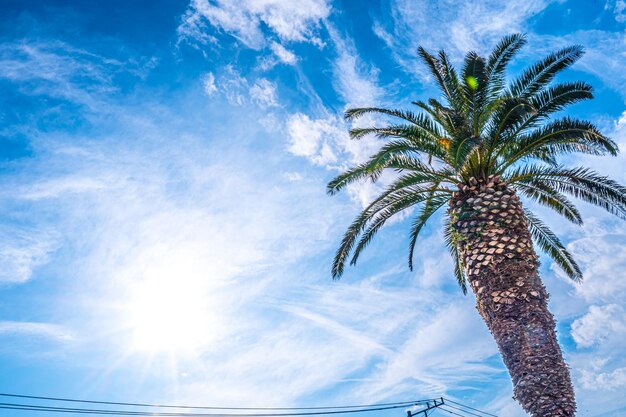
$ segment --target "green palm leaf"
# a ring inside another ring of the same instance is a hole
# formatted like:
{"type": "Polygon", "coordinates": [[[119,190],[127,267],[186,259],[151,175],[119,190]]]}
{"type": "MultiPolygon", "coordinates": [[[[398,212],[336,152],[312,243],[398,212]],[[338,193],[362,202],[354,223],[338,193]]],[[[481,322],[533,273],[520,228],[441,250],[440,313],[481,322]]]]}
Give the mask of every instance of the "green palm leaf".
{"type": "Polygon", "coordinates": [[[525,210],[525,216],[533,239],[540,248],[553,259],[555,263],[559,265],[572,281],[580,282],[582,279],[582,271],[571,255],[553,232],[538,218],[531,211],[525,210]]]}
{"type": "Polygon", "coordinates": [[[515,96],[527,98],[533,95],[551,82],[558,73],[570,66],[583,56],[584,51],[582,46],[576,45],[564,48],[554,53],[549,54],[547,57],[535,64],[522,73],[516,80],[512,82],[509,88],[511,96],[515,96]]]}

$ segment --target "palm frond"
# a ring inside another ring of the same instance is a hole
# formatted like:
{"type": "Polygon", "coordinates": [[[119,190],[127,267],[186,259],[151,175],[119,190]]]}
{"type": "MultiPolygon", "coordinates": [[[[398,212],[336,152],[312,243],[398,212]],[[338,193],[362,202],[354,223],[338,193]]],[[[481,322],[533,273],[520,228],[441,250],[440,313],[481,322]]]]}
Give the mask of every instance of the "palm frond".
{"type": "MultiPolygon", "coordinates": [[[[396,180],[392,184],[364,209],[348,228],[343,238],[334,260],[332,268],[332,274],[333,278],[337,278],[342,275],[344,265],[358,237],[367,226],[370,221],[380,213],[401,201],[404,202],[414,197],[422,195],[426,196],[433,191],[433,183],[442,182],[441,174],[437,171],[424,166],[420,161],[416,161],[425,169],[422,171],[417,171],[406,174],[396,180]]],[[[451,194],[451,190],[443,188],[439,188],[435,190],[440,193],[451,194]]],[[[414,204],[422,200],[417,199],[414,204]]]]}
{"type": "Polygon", "coordinates": [[[489,125],[486,128],[486,136],[490,147],[493,147],[504,142],[507,136],[507,132],[512,130],[519,125],[531,115],[537,112],[529,100],[517,97],[506,97],[501,99],[495,108],[491,110],[491,117],[489,125]]]}
{"type": "Polygon", "coordinates": [[[502,147],[499,153],[504,158],[504,164],[500,169],[502,171],[520,160],[538,153],[550,153],[555,155],[575,152],[596,155],[608,154],[616,156],[618,151],[617,144],[605,136],[590,122],[573,119],[567,117],[549,123],[527,135],[522,135],[518,138],[513,138],[502,147]]]}
{"type": "Polygon", "coordinates": [[[582,280],[582,271],[571,255],[553,232],[538,218],[531,211],[525,210],[525,215],[531,235],[536,244],[547,254],[553,259],[556,264],[560,266],[570,279],[579,282],[582,280]]]}
{"type": "Polygon", "coordinates": [[[463,109],[466,105],[467,101],[464,96],[462,83],[459,81],[456,70],[449,60],[445,52],[443,50],[438,52],[440,70],[444,82],[447,86],[452,96],[452,103],[457,109],[457,111],[463,109]]]}
{"type": "Polygon", "coordinates": [[[593,87],[585,82],[578,81],[576,82],[571,82],[558,84],[540,91],[536,94],[529,98],[530,104],[535,108],[538,115],[545,117],[553,113],[561,110],[565,107],[580,101],[593,98],[593,87]]]}
{"type": "Polygon", "coordinates": [[[386,209],[399,201],[405,201],[406,199],[422,195],[427,196],[431,188],[414,186],[408,190],[404,188],[391,187],[367,206],[352,223],[345,232],[338,250],[337,250],[332,267],[332,275],[334,279],[339,278],[343,273],[345,263],[351,252],[356,240],[371,220],[375,217],[377,213],[386,209]]]}
{"type": "Polygon", "coordinates": [[[364,108],[355,108],[349,109],[345,112],[344,117],[349,120],[355,120],[367,114],[372,113],[382,114],[402,119],[429,132],[439,132],[439,129],[436,123],[427,116],[423,114],[417,114],[407,110],[390,109],[375,107],[366,107],[364,108]]]}
{"type": "Polygon", "coordinates": [[[366,229],[362,233],[361,237],[354,250],[350,264],[355,265],[362,251],[371,241],[374,236],[383,225],[392,217],[402,211],[412,206],[423,202],[427,200],[431,194],[432,189],[416,189],[399,193],[394,195],[394,199],[376,213],[375,216],[370,216],[369,222],[366,229]]]}
{"type": "Polygon", "coordinates": [[[463,88],[468,106],[468,117],[471,122],[472,132],[475,136],[479,134],[479,123],[481,114],[485,103],[487,83],[486,66],[484,59],[476,53],[472,51],[467,54],[464,61],[463,74],[464,83],[463,88]]]}
{"type": "Polygon", "coordinates": [[[436,120],[440,121],[440,123],[445,129],[447,136],[454,138],[467,132],[471,132],[470,125],[465,115],[454,109],[444,105],[434,98],[429,98],[428,103],[437,116],[436,120]]]}
{"type": "Polygon", "coordinates": [[[468,181],[472,176],[477,178],[486,176],[485,166],[481,162],[483,151],[482,145],[479,138],[471,137],[458,144],[458,147],[454,149],[455,165],[460,177],[465,181],[468,181]]]}
{"type": "Polygon", "coordinates": [[[559,84],[541,91],[527,100],[531,111],[514,120],[506,129],[505,135],[511,137],[516,137],[528,129],[536,127],[554,113],[561,110],[567,106],[583,100],[593,98],[593,88],[589,85],[583,82],[572,82],[559,84]]]}
{"type": "Polygon", "coordinates": [[[511,184],[527,183],[532,185],[543,184],[556,190],[600,207],[612,214],[626,220],[626,188],[610,178],[601,175],[587,168],[579,168],[569,169],[561,167],[540,167],[531,165],[518,170],[516,174],[511,175],[509,180],[511,184]]]}
{"type": "Polygon", "coordinates": [[[421,46],[418,49],[418,54],[422,59],[422,61],[426,64],[442,92],[452,108],[459,111],[463,108],[464,104],[462,100],[462,97],[459,93],[459,86],[452,84],[450,74],[446,72],[446,67],[435,57],[429,53],[421,46]]]}
{"type": "Polygon", "coordinates": [[[344,172],[336,177],[327,184],[327,193],[332,196],[351,183],[367,178],[376,181],[382,173],[385,168],[402,169],[410,170],[423,173],[430,180],[436,180],[445,181],[445,176],[451,173],[444,170],[437,170],[427,166],[416,157],[421,153],[445,158],[446,154],[437,147],[428,143],[417,143],[407,140],[398,140],[388,143],[382,147],[378,153],[373,156],[366,162],[344,172]]]}
{"type": "Polygon", "coordinates": [[[369,134],[373,134],[379,138],[386,138],[390,137],[414,139],[423,141],[428,140],[436,143],[439,138],[443,137],[443,133],[437,129],[433,130],[429,130],[422,126],[418,126],[410,124],[400,124],[398,125],[390,125],[382,128],[374,127],[368,127],[354,128],[349,131],[351,139],[359,139],[369,134]]]}
{"type": "Polygon", "coordinates": [[[496,46],[490,55],[487,61],[486,71],[487,79],[487,86],[490,96],[496,98],[502,91],[505,84],[505,71],[506,67],[510,61],[526,42],[525,35],[521,34],[514,34],[509,36],[505,36],[496,46]]]}
{"type": "Polygon", "coordinates": [[[456,242],[454,242],[452,231],[452,226],[450,216],[448,215],[445,220],[444,225],[444,240],[449,251],[453,259],[455,277],[464,294],[467,294],[467,287],[465,275],[463,269],[463,264],[461,256],[456,242]]]}
{"type": "Polygon", "coordinates": [[[581,216],[575,205],[562,194],[555,190],[547,184],[543,182],[534,182],[532,183],[520,183],[516,184],[516,188],[524,195],[539,203],[552,209],[573,223],[581,226],[583,222],[581,216]]]}
{"type": "Polygon", "coordinates": [[[557,74],[571,65],[579,59],[584,53],[583,47],[579,45],[574,45],[550,54],[547,57],[533,65],[522,73],[521,76],[511,83],[509,88],[510,96],[526,98],[530,97],[552,81],[557,74]]]}
{"type": "Polygon", "coordinates": [[[410,236],[409,254],[408,261],[410,270],[413,271],[413,259],[414,251],[419,233],[420,233],[423,227],[434,213],[438,211],[443,205],[450,201],[450,195],[442,195],[435,198],[433,191],[415,218],[411,227],[410,236]]]}

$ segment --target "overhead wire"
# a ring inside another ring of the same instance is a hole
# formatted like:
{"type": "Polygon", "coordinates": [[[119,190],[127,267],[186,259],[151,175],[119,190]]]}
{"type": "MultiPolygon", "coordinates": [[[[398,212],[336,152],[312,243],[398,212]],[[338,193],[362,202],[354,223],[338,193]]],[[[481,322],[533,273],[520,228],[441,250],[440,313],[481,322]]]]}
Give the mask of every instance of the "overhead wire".
{"type": "Polygon", "coordinates": [[[465,410],[461,408],[455,407],[449,404],[442,404],[442,407],[438,408],[450,414],[456,415],[464,417],[472,416],[483,417],[482,415],[471,412],[467,410],[465,410]],[[458,411],[452,411],[450,408],[457,410],[458,411]]]}
{"type": "MultiPolygon", "coordinates": [[[[57,413],[126,416],[198,417],[297,417],[348,414],[405,408],[437,401],[433,399],[356,405],[305,407],[243,407],[199,406],[139,403],[89,400],[71,398],[51,397],[4,393],[0,393],[0,397],[18,398],[41,401],[64,402],[129,407],[163,408],[183,410],[266,411],[261,413],[255,412],[232,412],[212,413],[190,412],[156,412],[152,410],[131,410],[111,408],[77,408],[48,405],[0,402],[0,409],[23,411],[32,411],[57,413]],[[272,411],[295,411],[293,412],[270,412],[272,411]]],[[[450,414],[466,417],[468,416],[481,417],[487,416],[494,417],[498,416],[446,398],[442,398],[445,402],[436,406],[431,413],[440,409],[450,414]]]]}
{"type": "Polygon", "coordinates": [[[209,417],[277,417],[310,416],[344,414],[367,412],[406,408],[408,405],[401,405],[356,409],[324,411],[315,411],[292,413],[198,413],[176,412],[164,412],[142,411],[103,409],[61,407],[40,405],[11,403],[0,403],[0,409],[6,409],[28,411],[41,411],[74,414],[124,415],[127,416],[186,416],[209,417]]]}
{"type": "Polygon", "coordinates": [[[480,417],[484,417],[484,414],[479,414],[469,411],[463,409],[449,404],[445,404],[446,406],[460,411],[473,416],[480,417]]]}
{"type": "Polygon", "coordinates": [[[428,410],[428,414],[425,414],[425,416],[430,417],[438,411],[441,404],[438,407],[428,410]]]}
{"type": "Polygon", "coordinates": [[[331,406],[315,407],[236,407],[214,406],[200,406],[178,405],[153,404],[145,403],[118,402],[76,399],[25,395],[16,394],[0,393],[0,397],[6,397],[30,399],[50,401],[67,402],[91,404],[112,405],[135,407],[168,408],[189,409],[231,410],[259,410],[263,411],[298,410],[323,410],[369,408],[374,407],[397,406],[399,408],[406,406],[417,405],[434,399],[384,403],[360,405],[331,406]]]}
{"type": "Polygon", "coordinates": [[[450,414],[456,415],[462,417],[466,417],[466,415],[460,414],[446,409],[441,406],[436,409],[441,410],[450,414]]]}
{"type": "Polygon", "coordinates": [[[500,417],[496,415],[485,411],[474,408],[458,402],[452,400],[448,398],[445,398],[445,401],[449,403],[452,403],[457,405],[471,410],[476,411],[485,415],[487,415],[493,417],[500,417]]]}

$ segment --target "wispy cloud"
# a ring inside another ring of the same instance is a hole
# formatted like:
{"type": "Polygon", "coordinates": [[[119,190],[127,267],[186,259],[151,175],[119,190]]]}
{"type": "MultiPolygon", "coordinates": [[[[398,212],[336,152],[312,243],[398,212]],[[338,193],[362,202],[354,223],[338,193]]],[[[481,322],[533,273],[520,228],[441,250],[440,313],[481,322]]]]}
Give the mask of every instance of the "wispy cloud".
{"type": "Polygon", "coordinates": [[[597,368],[592,371],[588,369],[583,369],[581,377],[581,384],[584,388],[593,392],[601,392],[622,390],[626,385],[626,367],[618,368],[604,373],[601,369],[604,361],[592,361],[592,368],[597,368]]]}
{"type": "Polygon", "coordinates": [[[61,342],[74,340],[75,338],[72,332],[63,326],[54,324],[35,322],[5,321],[0,321],[0,337],[12,336],[45,338],[61,342]]]}
{"type": "Polygon", "coordinates": [[[626,101],[626,76],[621,69],[626,64],[626,34],[622,31],[609,31],[593,29],[594,30],[580,30],[561,36],[555,36],[537,35],[532,37],[533,44],[537,46],[535,50],[542,53],[546,53],[553,50],[574,44],[584,45],[586,53],[577,64],[575,68],[594,75],[601,80],[604,84],[618,92],[626,101]]]}
{"type": "Polygon", "coordinates": [[[395,355],[391,356],[383,368],[372,376],[372,382],[363,388],[365,397],[381,398],[406,393],[412,390],[423,393],[422,395],[435,395],[455,388],[463,381],[469,379],[479,379],[481,375],[500,372],[498,368],[492,368],[482,363],[489,357],[498,353],[494,342],[490,340],[484,325],[473,311],[470,303],[465,303],[464,307],[448,306],[434,312],[406,340],[395,355]]]}
{"type": "MultiPolygon", "coordinates": [[[[481,54],[487,54],[502,36],[517,32],[528,33],[531,46],[523,54],[538,59],[547,53],[559,48],[575,44],[585,45],[587,53],[575,67],[596,76],[623,96],[626,89],[626,77],[621,70],[626,62],[626,54],[619,52],[625,50],[626,38],[622,30],[611,31],[594,29],[574,31],[563,35],[555,36],[543,33],[535,35],[529,22],[533,18],[539,15],[551,5],[561,1],[555,0],[533,0],[529,1],[517,0],[505,2],[491,1],[478,3],[468,2],[461,5],[452,1],[442,1],[436,2],[420,1],[392,0],[388,5],[393,18],[390,22],[379,20],[375,21],[373,31],[387,46],[392,57],[405,68],[407,74],[414,74],[417,63],[416,46],[423,46],[431,50],[445,49],[455,60],[459,60],[468,50],[474,50],[481,54]],[[431,30],[435,26],[439,30],[431,30]]],[[[622,1],[607,3],[606,7],[614,10],[615,18],[619,23],[625,9],[622,1]]],[[[428,80],[427,76],[421,78],[428,80]]]]}
{"type": "Polygon", "coordinates": [[[212,72],[205,74],[201,81],[204,92],[207,96],[214,96],[218,94],[225,98],[231,105],[238,106],[242,106],[254,104],[264,109],[274,107],[279,107],[278,91],[277,84],[264,77],[253,78],[243,76],[234,66],[230,65],[222,69],[221,73],[217,76],[212,72]]]}
{"type": "MultiPolygon", "coordinates": [[[[315,119],[300,113],[292,114],[288,119],[287,124],[290,141],[289,150],[296,155],[308,158],[312,163],[325,166],[332,170],[342,170],[365,161],[380,148],[380,141],[372,137],[366,137],[359,140],[351,140],[347,133],[352,124],[343,120],[342,115],[333,114],[329,109],[325,108],[315,119]]],[[[326,27],[329,33],[335,56],[332,62],[333,84],[335,90],[343,103],[343,109],[354,107],[380,106],[380,102],[384,99],[384,90],[378,81],[378,69],[362,61],[350,37],[341,34],[332,24],[327,22],[326,27]]],[[[393,176],[385,173],[378,184],[368,183],[348,187],[348,192],[353,199],[364,206],[370,202],[373,197],[393,176]]],[[[355,125],[373,124],[381,120],[367,116],[360,119],[355,125]]]]}
{"type": "Polygon", "coordinates": [[[19,84],[21,92],[31,95],[43,95],[66,100],[94,109],[100,104],[96,102],[96,95],[99,100],[105,99],[107,94],[116,91],[114,80],[115,74],[126,73],[141,77],[154,65],[154,61],[122,61],[103,57],[85,50],[77,48],[60,41],[38,41],[25,39],[21,41],[7,42],[0,45],[0,78],[19,84]]]}
{"type": "Polygon", "coordinates": [[[209,72],[204,76],[203,83],[204,92],[209,96],[210,96],[217,91],[217,87],[215,83],[215,77],[213,73],[209,72]]]}
{"type": "Polygon", "coordinates": [[[214,27],[235,37],[249,48],[258,49],[264,48],[267,44],[266,39],[262,26],[267,26],[272,34],[284,41],[309,42],[318,44],[322,43],[316,34],[320,21],[326,18],[330,12],[330,7],[325,0],[310,0],[295,2],[287,0],[272,0],[260,2],[249,0],[244,1],[222,0],[213,1],[205,0],[194,0],[186,13],[178,30],[180,37],[195,39],[204,42],[211,38],[206,34],[206,27],[202,19],[205,19],[214,27]]]}
{"type": "Polygon", "coordinates": [[[295,64],[298,60],[296,55],[281,44],[277,42],[273,42],[270,44],[270,48],[278,58],[280,62],[291,65],[295,64]]]}
{"type": "Polygon", "coordinates": [[[278,106],[277,91],[276,84],[264,78],[259,78],[250,88],[250,97],[259,105],[264,108],[270,107],[274,107],[278,106]]]}
{"type": "Polygon", "coordinates": [[[288,117],[287,124],[287,130],[289,137],[289,151],[295,155],[305,157],[315,164],[324,166],[338,163],[337,149],[335,148],[347,140],[347,134],[343,128],[343,124],[339,118],[333,116],[312,120],[308,115],[300,113],[296,113],[288,117]]]}
{"type": "Polygon", "coordinates": [[[360,57],[352,40],[346,36],[342,36],[338,30],[331,24],[327,24],[327,28],[335,50],[336,56],[333,62],[334,87],[337,92],[348,107],[358,107],[371,106],[373,103],[380,102],[383,97],[383,88],[378,85],[378,75],[379,69],[363,61],[360,57]]]}
{"type": "Polygon", "coordinates": [[[0,284],[16,284],[23,283],[31,278],[34,270],[48,261],[51,254],[60,246],[60,237],[51,227],[37,227],[19,226],[8,224],[0,224],[0,284]]]}
{"type": "Polygon", "coordinates": [[[526,20],[545,9],[553,1],[547,0],[533,0],[529,1],[517,0],[505,2],[495,1],[458,3],[453,1],[430,2],[425,0],[421,1],[393,0],[388,3],[392,19],[390,24],[381,20],[375,22],[374,31],[387,46],[392,55],[410,74],[414,74],[417,63],[416,49],[419,45],[432,50],[444,49],[456,59],[461,58],[468,50],[475,50],[482,54],[488,53],[494,44],[504,35],[526,31],[526,20]]]}
{"type": "Polygon", "coordinates": [[[626,335],[626,325],[623,323],[626,318],[626,312],[619,306],[615,304],[608,304],[601,306],[591,306],[588,312],[582,317],[573,322],[572,327],[572,335],[578,346],[584,348],[593,346],[593,345],[605,342],[609,336],[621,339],[626,335]]]}

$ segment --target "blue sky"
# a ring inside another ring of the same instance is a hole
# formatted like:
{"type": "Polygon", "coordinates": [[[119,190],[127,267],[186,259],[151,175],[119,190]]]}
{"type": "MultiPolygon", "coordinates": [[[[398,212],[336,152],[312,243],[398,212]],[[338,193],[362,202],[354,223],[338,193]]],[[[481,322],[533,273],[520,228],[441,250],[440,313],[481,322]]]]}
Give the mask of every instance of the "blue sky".
{"type": "MultiPolygon", "coordinates": [[[[320,0],[166,1],[2,1],[0,9],[0,310],[0,392],[116,400],[228,405],[307,405],[372,402],[446,396],[509,417],[524,415],[511,398],[511,385],[494,343],[474,308],[472,295],[463,296],[452,278],[451,264],[439,233],[440,219],[433,220],[419,244],[416,271],[407,271],[407,223],[402,218],[385,228],[361,259],[338,283],[330,279],[330,262],[345,227],[382,185],[363,183],[332,199],[325,194],[325,184],[340,170],[363,160],[381,144],[373,138],[350,142],[342,113],[348,107],[366,105],[408,106],[411,100],[438,94],[416,58],[416,47],[444,48],[458,61],[470,48],[484,54],[505,34],[525,32],[529,43],[511,67],[513,73],[563,45],[582,44],[588,53],[560,79],[582,79],[594,85],[596,99],[572,107],[567,113],[591,120],[626,149],[626,2],[618,1],[487,1],[477,2],[386,0],[365,2],[320,0]]],[[[582,203],[585,226],[577,229],[539,209],[582,264],[586,282],[575,286],[543,256],[542,272],[577,392],[580,416],[619,416],[626,411],[626,361],[626,224],[582,203]]],[[[588,165],[626,184],[625,155],[616,157],[567,159],[567,165],[588,165]]]]}

